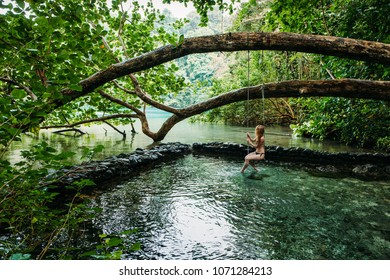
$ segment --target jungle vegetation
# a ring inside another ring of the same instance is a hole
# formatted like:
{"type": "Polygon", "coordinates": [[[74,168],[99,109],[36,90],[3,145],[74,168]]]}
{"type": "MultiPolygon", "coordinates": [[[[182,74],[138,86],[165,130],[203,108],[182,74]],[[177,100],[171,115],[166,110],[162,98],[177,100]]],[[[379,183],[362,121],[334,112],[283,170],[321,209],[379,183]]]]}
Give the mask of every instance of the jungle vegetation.
{"type": "MultiPolygon", "coordinates": [[[[22,153],[23,160],[13,165],[4,156],[11,143],[20,140],[23,133],[35,134],[44,128],[73,129],[87,123],[132,124],[135,118],[141,119],[143,132],[154,141],[160,141],[178,121],[201,114],[202,121],[221,121],[234,124],[256,123],[292,125],[296,133],[312,137],[335,139],[350,144],[364,146],[375,146],[384,150],[390,146],[389,81],[389,19],[390,5],[385,1],[331,0],[315,1],[251,1],[244,3],[229,17],[237,1],[179,0],[184,3],[192,2],[197,11],[197,22],[176,18],[168,13],[155,10],[152,0],[141,6],[138,2],[91,0],[26,0],[4,1],[0,0],[0,47],[2,51],[0,81],[0,253],[2,259],[119,258],[124,250],[137,250],[140,244],[126,244],[120,236],[132,234],[131,230],[111,237],[100,233],[96,237],[96,245],[88,252],[79,252],[76,237],[98,209],[90,209],[85,205],[89,198],[81,193],[83,188],[94,183],[86,180],[68,187],[74,195],[64,200],[58,193],[55,186],[43,178],[71,163],[67,160],[78,151],[59,152],[43,142],[22,153]],[[144,109],[147,104],[174,114],[157,133],[150,130],[144,109]],[[309,54],[297,51],[287,38],[294,42],[303,41],[309,54]],[[254,100],[246,102],[248,86],[254,100]],[[221,23],[231,20],[233,24],[228,28],[221,23]],[[223,52],[207,56],[202,53],[223,52]],[[197,32],[198,24],[204,27],[197,32]],[[319,42],[326,45],[314,47],[319,42]]],[[[84,160],[91,160],[103,147],[96,147],[78,152],[84,160]]]]}

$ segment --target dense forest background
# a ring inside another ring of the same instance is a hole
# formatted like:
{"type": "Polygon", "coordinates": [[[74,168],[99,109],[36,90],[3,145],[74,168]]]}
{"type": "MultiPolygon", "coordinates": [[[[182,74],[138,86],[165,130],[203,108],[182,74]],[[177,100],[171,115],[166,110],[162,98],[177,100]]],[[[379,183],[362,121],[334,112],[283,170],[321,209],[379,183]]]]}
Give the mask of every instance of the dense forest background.
{"type": "MultiPolygon", "coordinates": [[[[58,208],[58,194],[51,181],[41,181],[70,163],[68,159],[78,153],[85,161],[90,160],[102,147],[60,153],[43,142],[22,153],[22,160],[14,166],[4,157],[12,142],[20,140],[23,133],[38,134],[40,129],[52,127],[73,128],[85,123],[133,124],[135,118],[143,118],[145,105],[139,97],[150,98],[170,106],[170,110],[195,103],[234,89],[270,82],[293,80],[356,78],[370,80],[390,80],[390,67],[378,64],[319,55],[282,51],[261,51],[203,54],[187,56],[108,83],[96,90],[75,97],[75,93],[84,91],[80,83],[102,70],[165,45],[179,46],[186,37],[241,31],[272,32],[290,32],[338,36],[390,43],[390,3],[385,0],[324,0],[318,1],[302,0],[294,1],[279,0],[249,1],[238,5],[236,10],[224,1],[191,0],[197,11],[188,15],[188,19],[176,19],[168,10],[158,11],[153,6],[153,0],[142,6],[136,0],[130,4],[115,0],[109,5],[104,0],[22,1],[4,1],[0,0],[0,47],[2,51],[0,77],[0,251],[3,259],[86,258],[82,253],[71,247],[70,241],[79,234],[78,230],[99,210],[87,208],[88,197],[82,195],[81,189],[94,183],[86,179],[68,187],[75,194],[58,208]]],[[[236,125],[277,124],[292,126],[295,134],[322,139],[333,139],[347,144],[390,151],[390,113],[388,101],[381,101],[324,97],[320,98],[287,98],[244,101],[214,109],[193,118],[192,121],[228,123],[236,125]]],[[[121,237],[101,234],[98,238],[96,249],[87,257],[120,259],[121,251],[110,249],[123,243],[121,237]]],[[[140,247],[135,243],[131,250],[140,247]]]]}
{"type": "MultiPolygon", "coordinates": [[[[208,112],[193,118],[195,121],[220,122],[236,125],[245,125],[249,122],[252,126],[260,122],[269,125],[277,124],[290,125],[296,135],[326,139],[331,139],[350,145],[375,148],[388,152],[390,148],[390,112],[388,102],[327,97],[328,98],[292,98],[257,100],[232,104],[208,112]]],[[[184,76],[191,86],[174,99],[174,104],[180,106],[177,102],[193,103],[203,97],[211,97],[233,89],[272,81],[352,78],[357,79],[390,80],[390,67],[377,64],[325,56],[293,52],[259,51],[251,51],[249,55],[245,52],[199,55],[182,58],[177,61],[179,72],[184,76]]],[[[211,13],[207,28],[201,28],[195,24],[199,21],[199,16],[194,13],[189,15],[190,23],[184,25],[180,30],[186,37],[190,36],[240,31],[289,32],[326,35],[362,39],[390,43],[390,19],[387,15],[390,11],[390,5],[383,1],[251,1],[242,5],[236,15],[230,16],[217,11],[211,13]]]]}

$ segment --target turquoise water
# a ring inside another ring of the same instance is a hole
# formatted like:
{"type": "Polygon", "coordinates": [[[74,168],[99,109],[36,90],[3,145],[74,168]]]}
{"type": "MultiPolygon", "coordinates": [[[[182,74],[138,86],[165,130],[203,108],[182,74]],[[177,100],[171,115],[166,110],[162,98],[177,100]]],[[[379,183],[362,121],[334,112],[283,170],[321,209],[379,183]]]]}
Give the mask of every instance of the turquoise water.
{"type": "Polygon", "coordinates": [[[314,177],[302,170],[288,168],[262,163],[260,173],[248,172],[244,175],[239,173],[242,162],[202,156],[189,155],[174,162],[162,164],[158,167],[118,184],[96,198],[92,205],[104,209],[94,220],[94,227],[108,234],[117,233],[127,230],[137,228],[139,232],[131,238],[142,243],[142,250],[123,255],[127,259],[390,259],[390,212],[389,208],[390,194],[389,182],[366,182],[350,178],[338,179],[314,177]]]}
{"type": "MultiPolygon", "coordinates": [[[[13,142],[9,152],[7,154],[7,159],[14,163],[20,161],[20,151],[25,150],[34,145],[42,141],[46,141],[50,146],[60,151],[78,151],[83,147],[92,148],[98,145],[104,146],[103,152],[97,155],[94,159],[101,159],[109,156],[132,152],[138,148],[146,148],[153,145],[153,141],[141,132],[141,124],[137,120],[134,127],[138,133],[134,135],[130,134],[131,126],[118,126],[118,130],[127,132],[127,136],[125,139],[117,132],[105,124],[79,127],[87,134],[74,138],[72,133],[67,136],[59,135],[51,133],[56,130],[42,130],[37,137],[22,135],[22,142],[13,142]]],[[[163,142],[180,142],[190,144],[197,142],[229,142],[246,144],[245,135],[248,131],[253,133],[255,127],[242,127],[218,124],[209,124],[191,123],[186,120],[177,124],[169,133],[163,142]]],[[[301,147],[316,150],[335,152],[347,151],[354,152],[363,150],[332,142],[334,141],[319,141],[315,139],[299,138],[291,136],[292,132],[288,127],[266,127],[266,145],[273,145],[285,147],[301,147]]],[[[155,109],[150,109],[147,111],[150,122],[150,128],[154,131],[158,130],[169,114],[155,109]]],[[[72,160],[76,163],[81,161],[76,157],[72,160]]]]}
{"type": "MultiPolygon", "coordinates": [[[[314,177],[302,170],[264,164],[260,173],[239,174],[242,161],[230,161],[218,158],[189,155],[174,162],[166,163],[110,188],[102,194],[98,194],[92,205],[102,208],[103,212],[94,219],[92,235],[102,233],[115,234],[138,227],[138,232],[131,241],[142,243],[142,250],[124,255],[127,259],[389,259],[390,205],[389,182],[365,182],[349,178],[337,179],[314,177]]],[[[41,131],[38,137],[23,136],[23,142],[14,142],[7,157],[13,163],[20,161],[20,152],[44,140],[59,151],[69,150],[76,151],[82,147],[92,148],[100,144],[106,148],[97,158],[131,152],[138,148],[146,148],[153,145],[151,139],[140,133],[131,136],[130,127],[118,127],[129,134],[126,139],[109,127],[103,125],[80,128],[88,134],[79,137],[61,136],[48,131],[41,131]]],[[[194,124],[184,121],[175,126],[163,142],[180,142],[185,143],[221,141],[226,142],[245,143],[245,133],[254,129],[224,125],[208,124],[194,124]]],[[[332,142],[292,137],[288,128],[276,127],[266,127],[266,145],[276,145],[286,147],[299,147],[332,152],[359,150],[332,142]]],[[[152,110],[148,113],[151,118],[150,127],[157,130],[168,115],[152,110]]],[[[87,237],[80,243],[89,250],[91,244],[87,237]]],[[[140,131],[140,125],[137,121],[135,130],[140,131]]],[[[80,159],[74,158],[76,164],[80,159]]]]}

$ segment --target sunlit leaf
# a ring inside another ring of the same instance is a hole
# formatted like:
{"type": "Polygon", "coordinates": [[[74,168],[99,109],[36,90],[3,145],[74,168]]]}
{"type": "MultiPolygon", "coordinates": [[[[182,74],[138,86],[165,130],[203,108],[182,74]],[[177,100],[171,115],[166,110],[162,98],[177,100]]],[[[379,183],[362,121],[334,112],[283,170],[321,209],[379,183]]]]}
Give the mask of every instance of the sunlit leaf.
{"type": "Polygon", "coordinates": [[[15,89],[11,92],[11,96],[16,99],[22,99],[27,96],[27,93],[23,90],[18,89],[15,89]]]}

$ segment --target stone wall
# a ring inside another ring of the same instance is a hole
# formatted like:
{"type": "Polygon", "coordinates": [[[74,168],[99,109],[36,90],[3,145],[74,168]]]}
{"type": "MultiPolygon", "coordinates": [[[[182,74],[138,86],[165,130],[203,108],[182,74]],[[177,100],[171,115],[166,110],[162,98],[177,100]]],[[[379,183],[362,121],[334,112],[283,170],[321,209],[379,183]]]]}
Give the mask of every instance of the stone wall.
{"type": "MultiPolygon", "coordinates": [[[[168,160],[172,160],[180,156],[191,153],[191,146],[186,144],[176,143],[170,143],[166,144],[161,144],[150,149],[136,149],[136,151],[128,154],[120,154],[116,156],[112,156],[100,161],[93,161],[73,166],[73,167],[60,170],[61,178],[56,184],[59,185],[70,185],[74,182],[83,179],[90,179],[97,184],[106,181],[115,179],[119,177],[126,177],[134,174],[168,160]]],[[[53,174],[50,179],[58,178],[59,174],[53,174]]]]}
{"type": "MultiPolygon", "coordinates": [[[[173,143],[161,144],[150,149],[138,149],[132,153],[113,156],[100,161],[94,161],[82,164],[61,170],[60,173],[53,174],[50,179],[61,177],[56,184],[60,186],[69,185],[81,179],[90,179],[97,184],[116,179],[130,176],[148,168],[152,168],[165,161],[172,160],[189,153],[199,154],[213,156],[224,156],[240,160],[243,159],[248,152],[248,147],[240,144],[215,142],[213,143],[195,143],[191,145],[179,143],[173,143]]],[[[390,180],[390,154],[346,153],[332,153],[316,151],[299,148],[284,148],[276,146],[266,146],[266,164],[287,164],[304,168],[314,175],[335,177],[340,176],[350,176],[368,180],[390,180]]],[[[250,153],[254,149],[249,149],[250,153]]]]}
{"type": "MultiPolygon", "coordinates": [[[[305,168],[314,175],[323,176],[336,177],[349,176],[367,180],[390,180],[390,154],[368,153],[332,153],[293,147],[294,148],[285,148],[277,146],[267,146],[265,160],[270,163],[287,163],[305,168]]],[[[209,155],[220,155],[244,158],[247,153],[255,150],[241,144],[214,142],[212,143],[194,143],[192,146],[194,153],[209,155]]]]}

